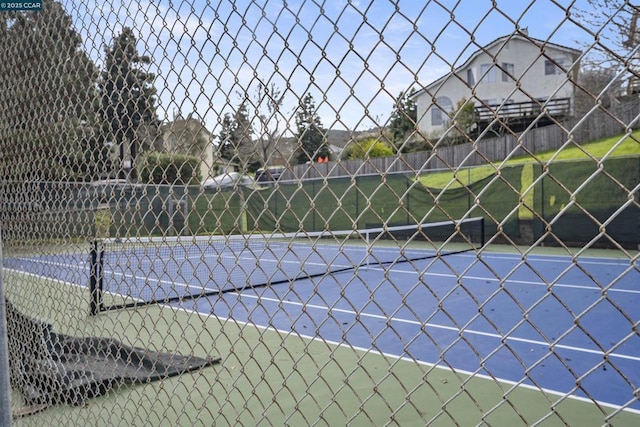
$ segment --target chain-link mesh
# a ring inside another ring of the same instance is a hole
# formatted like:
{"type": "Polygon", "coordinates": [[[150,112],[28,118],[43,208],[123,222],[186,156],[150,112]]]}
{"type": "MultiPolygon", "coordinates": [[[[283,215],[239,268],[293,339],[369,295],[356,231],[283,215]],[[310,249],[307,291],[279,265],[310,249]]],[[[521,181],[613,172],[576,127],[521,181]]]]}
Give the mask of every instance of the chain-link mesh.
{"type": "Polygon", "coordinates": [[[637,425],[640,421],[640,195],[639,7],[627,1],[315,1],[273,1],[83,2],[0,3],[0,177],[1,286],[8,333],[0,338],[0,359],[9,359],[10,390],[0,390],[16,425],[637,425]]]}

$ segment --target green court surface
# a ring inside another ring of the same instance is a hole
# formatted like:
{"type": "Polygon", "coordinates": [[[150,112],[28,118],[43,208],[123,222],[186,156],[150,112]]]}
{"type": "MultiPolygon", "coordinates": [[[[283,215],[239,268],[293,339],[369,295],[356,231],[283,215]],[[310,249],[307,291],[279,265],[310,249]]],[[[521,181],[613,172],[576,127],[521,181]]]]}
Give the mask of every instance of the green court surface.
{"type": "MultiPolygon", "coordinates": [[[[640,425],[640,414],[615,409],[480,377],[454,372],[445,368],[386,356],[376,352],[323,341],[291,333],[176,309],[158,306],[104,313],[93,317],[88,315],[87,289],[5,270],[4,278],[9,298],[23,312],[53,324],[54,331],[76,336],[99,336],[115,338],[127,344],[156,351],[171,351],[199,356],[221,356],[222,362],[199,371],[147,384],[130,385],[111,391],[105,396],[88,400],[83,406],[57,405],[15,420],[17,426],[57,425],[72,419],[79,425],[332,425],[474,425],[483,424],[505,426],[540,424],[545,425],[640,425]]],[[[12,406],[16,412],[20,407],[19,396],[15,396],[12,406]]]]}

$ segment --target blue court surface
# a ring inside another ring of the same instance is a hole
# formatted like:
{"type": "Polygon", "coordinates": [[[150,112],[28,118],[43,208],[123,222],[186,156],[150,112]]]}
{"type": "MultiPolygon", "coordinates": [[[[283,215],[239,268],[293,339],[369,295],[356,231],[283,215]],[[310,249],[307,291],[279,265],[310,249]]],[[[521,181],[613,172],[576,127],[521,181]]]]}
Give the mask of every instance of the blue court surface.
{"type": "MultiPolygon", "coordinates": [[[[399,257],[398,250],[382,248],[367,252],[356,246],[314,245],[309,248],[273,245],[268,248],[244,247],[228,253],[209,248],[175,248],[163,254],[136,249],[105,256],[103,271],[105,291],[123,295],[129,300],[175,300],[171,305],[259,326],[269,327],[446,368],[564,394],[640,411],[640,270],[636,259],[527,255],[492,252],[469,252],[434,258],[431,253],[414,249],[402,251],[405,262],[392,262],[399,257]],[[301,277],[294,281],[281,278],[297,274],[301,277]],[[200,295],[192,299],[181,298],[186,294],[200,295]],[[277,284],[250,288],[268,282],[277,284]]],[[[87,253],[5,258],[5,267],[87,287],[90,267],[87,253]]]]}

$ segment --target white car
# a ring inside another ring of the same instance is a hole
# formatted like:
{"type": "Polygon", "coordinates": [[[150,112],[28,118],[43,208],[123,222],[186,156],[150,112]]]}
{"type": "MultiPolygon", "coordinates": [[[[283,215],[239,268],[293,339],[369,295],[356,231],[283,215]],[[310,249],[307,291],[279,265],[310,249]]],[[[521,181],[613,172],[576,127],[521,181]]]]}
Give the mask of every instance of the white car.
{"type": "Polygon", "coordinates": [[[219,190],[237,187],[252,187],[254,184],[254,180],[250,177],[237,172],[229,172],[206,180],[201,184],[205,189],[212,190],[219,190]]]}

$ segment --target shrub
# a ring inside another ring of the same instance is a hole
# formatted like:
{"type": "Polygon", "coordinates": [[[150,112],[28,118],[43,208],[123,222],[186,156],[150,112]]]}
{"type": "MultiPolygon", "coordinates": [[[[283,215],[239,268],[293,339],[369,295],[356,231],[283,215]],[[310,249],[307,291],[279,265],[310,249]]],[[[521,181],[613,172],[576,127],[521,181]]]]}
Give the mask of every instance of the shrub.
{"type": "Polygon", "coordinates": [[[199,168],[199,159],[196,157],[182,154],[154,153],[146,154],[142,160],[139,170],[140,180],[145,183],[154,184],[173,184],[182,185],[199,183],[201,180],[201,176],[199,168]]]}
{"type": "Polygon", "coordinates": [[[392,148],[375,137],[372,137],[357,141],[347,147],[343,154],[343,158],[348,160],[357,159],[371,158],[392,156],[394,154],[392,148]]]}

